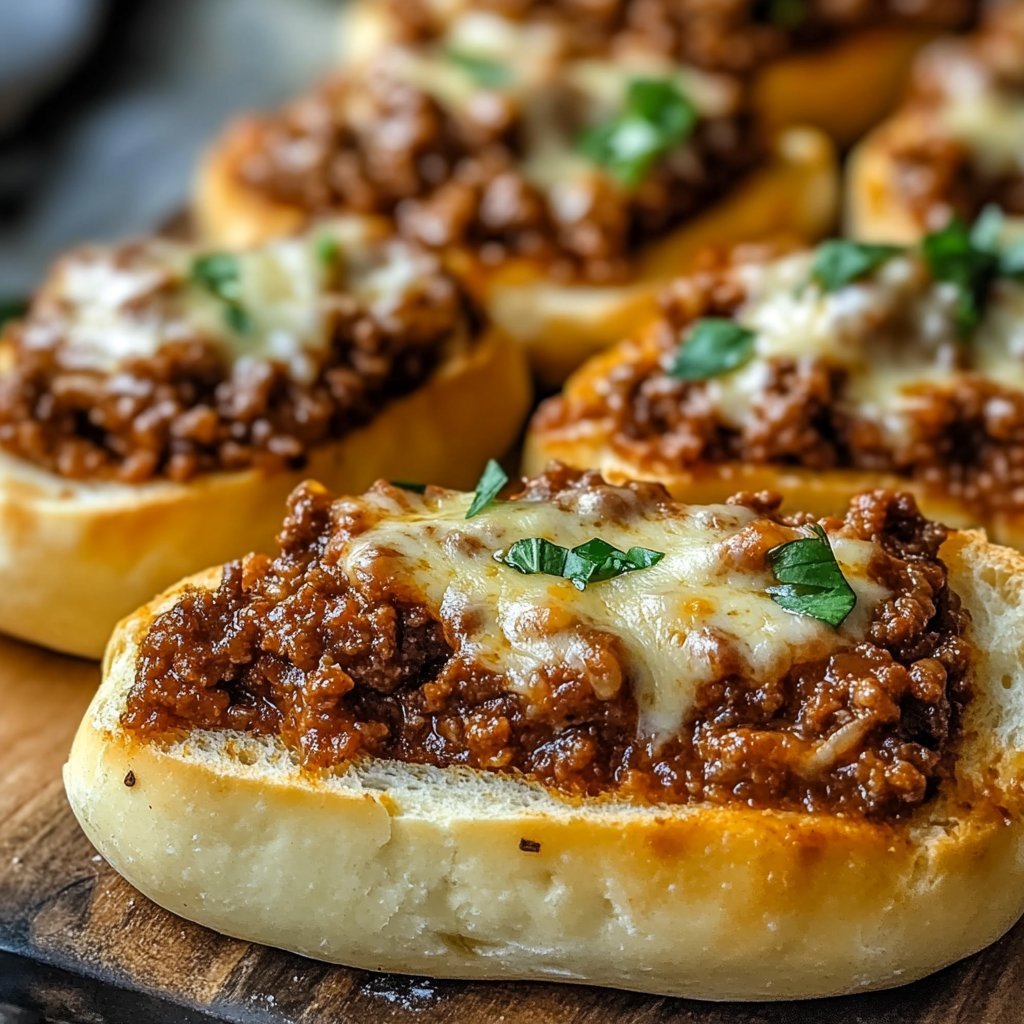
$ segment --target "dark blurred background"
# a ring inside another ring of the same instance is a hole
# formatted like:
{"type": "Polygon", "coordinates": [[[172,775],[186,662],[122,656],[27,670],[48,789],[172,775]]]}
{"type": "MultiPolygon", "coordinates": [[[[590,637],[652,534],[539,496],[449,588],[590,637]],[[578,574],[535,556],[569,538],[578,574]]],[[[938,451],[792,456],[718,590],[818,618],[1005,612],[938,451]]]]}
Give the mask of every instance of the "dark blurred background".
{"type": "Polygon", "coordinates": [[[274,104],[301,89],[335,62],[340,51],[339,0],[0,0],[0,303],[29,293],[60,250],[82,241],[112,239],[146,231],[173,220],[185,207],[195,164],[204,147],[233,113],[274,104]]]}

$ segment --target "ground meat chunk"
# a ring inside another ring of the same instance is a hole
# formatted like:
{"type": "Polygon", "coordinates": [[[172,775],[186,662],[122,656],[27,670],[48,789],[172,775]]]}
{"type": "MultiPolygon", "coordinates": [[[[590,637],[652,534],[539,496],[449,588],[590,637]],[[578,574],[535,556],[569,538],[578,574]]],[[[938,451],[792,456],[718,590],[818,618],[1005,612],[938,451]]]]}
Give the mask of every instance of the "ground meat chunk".
{"type": "MultiPolygon", "coordinates": [[[[629,257],[640,246],[692,216],[735,184],[762,158],[765,148],[750,113],[740,108],[700,120],[686,140],[656,161],[639,187],[624,188],[596,168],[554,188],[540,186],[524,169],[532,145],[526,101],[495,91],[480,91],[471,103],[449,108],[384,67],[374,67],[359,76],[339,74],[290,107],[243,123],[235,172],[247,188],[316,216],[350,210],[394,216],[402,235],[430,248],[468,247],[489,265],[517,256],[545,262],[556,278],[607,281],[622,278],[629,269],[629,257]]],[[[568,149],[589,124],[579,96],[566,83],[554,82],[535,103],[547,105],[556,90],[568,149]]]]}
{"type": "MultiPolygon", "coordinates": [[[[656,740],[640,735],[628,661],[615,634],[579,624],[579,656],[534,674],[525,690],[459,647],[458,627],[442,626],[437,613],[387,571],[346,576],[337,557],[348,541],[374,524],[357,501],[333,502],[313,486],[295,492],[277,556],[253,556],[228,566],[216,591],[189,591],[155,620],[141,644],[135,684],[122,719],[126,728],[153,739],[187,728],[235,729],[279,736],[309,770],[323,770],[362,755],[521,774],[565,792],[587,796],[608,793],[639,802],[704,801],[890,817],[905,813],[928,798],[951,763],[961,708],[968,699],[971,652],[965,633],[967,621],[938,554],[946,530],[920,517],[911,497],[878,492],[857,497],[840,529],[843,535],[877,544],[870,574],[887,590],[863,639],[842,644],[829,656],[798,662],[777,678],[750,680],[734,649],[706,630],[718,677],[705,685],[678,735],[656,740]]],[[[611,519],[671,513],[669,496],[654,484],[612,489],[596,476],[555,467],[530,483],[514,501],[549,501],[611,519]]],[[[738,496],[758,512],[735,556],[760,563],[788,526],[807,519],[778,517],[778,495],[738,496]]],[[[400,490],[383,488],[390,501],[402,502],[400,490]]],[[[541,619],[526,628],[546,629],[541,619]]]]}

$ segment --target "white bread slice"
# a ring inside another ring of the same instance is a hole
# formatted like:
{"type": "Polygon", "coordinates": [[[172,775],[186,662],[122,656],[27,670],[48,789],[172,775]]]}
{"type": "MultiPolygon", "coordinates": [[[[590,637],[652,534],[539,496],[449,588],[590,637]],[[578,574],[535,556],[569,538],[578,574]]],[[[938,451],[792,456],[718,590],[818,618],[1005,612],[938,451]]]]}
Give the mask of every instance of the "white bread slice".
{"type": "Polygon", "coordinates": [[[958,533],[943,548],[952,584],[973,617],[969,635],[977,649],[976,675],[953,777],[906,821],[875,823],[857,818],[707,806],[634,806],[612,801],[571,802],[532,784],[490,773],[367,761],[320,781],[302,773],[279,743],[223,732],[195,732],[170,746],[142,741],[119,728],[120,715],[134,678],[137,646],[150,623],[187,585],[215,587],[217,569],[183,583],[121,623],[108,649],[103,682],[77,734],[64,775],[70,805],[99,852],[141,892],[174,913],[235,936],[362,968],[455,977],[574,981],[705,999],[788,999],[877,989],[909,982],[980,949],[1003,934],[1024,910],[1024,556],[989,544],[979,533],[958,533]]]}
{"type": "Polygon", "coordinates": [[[69,480],[9,455],[0,454],[0,631],[64,652],[99,658],[117,620],[173,582],[203,567],[270,545],[278,529],[283,501],[298,483],[312,474],[338,490],[360,492],[376,479],[443,480],[454,486],[472,486],[487,458],[512,446],[531,404],[531,385],[521,349],[492,330],[476,341],[452,346],[452,354],[420,388],[385,405],[373,420],[334,442],[312,449],[305,469],[272,474],[256,470],[204,474],[186,483],[159,481],[139,485],[69,480]]]}
{"type": "MultiPolygon", "coordinates": [[[[836,220],[839,197],[836,155],[828,138],[812,129],[793,129],[776,138],[770,158],[719,201],[637,254],[633,278],[620,285],[565,285],[550,281],[545,264],[521,259],[488,268],[466,250],[448,254],[451,269],[480,301],[490,321],[523,346],[536,373],[546,385],[557,385],[586,358],[610,344],[656,313],[658,291],[667,281],[691,268],[704,249],[778,236],[813,241],[828,233],[836,220]]],[[[307,221],[304,210],[273,201],[240,183],[235,168],[252,144],[250,127],[244,120],[233,127],[208,155],[196,179],[194,212],[200,232],[213,244],[242,248],[292,233],[307,221]]]]}

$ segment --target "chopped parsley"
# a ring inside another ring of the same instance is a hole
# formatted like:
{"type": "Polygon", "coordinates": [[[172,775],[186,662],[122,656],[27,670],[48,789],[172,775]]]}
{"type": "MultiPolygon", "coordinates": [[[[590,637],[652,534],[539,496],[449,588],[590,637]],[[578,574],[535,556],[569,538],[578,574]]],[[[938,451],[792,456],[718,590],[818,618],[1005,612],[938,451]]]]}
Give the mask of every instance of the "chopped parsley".
{"type": "Polygon", "coordinates": [[[337,263],[340,253],[340,244],[337,238],[329,234],[324,234],[317,239],[315,251],[317,260],[324,269],[330,269],[337,263]]]}
{"type": "Polygon", "coordinates": [[[388,481],[392,486],[415,493],[421,494],[425,493],[427,485],[422,483],[397,480],[388,481]]]}
{"type": "Polygon", "coordinates": [[[834,239],[818,245],[811,268],[811,278],[826,292],[833,292],[871,273],[892,257],[904,251],[900,246],[862,243],[840,239],[834,239]]]}
{"type": "Polygon", "coordinates": [[[745,364],[753,357],[756,333],[726,318],[705,318],[696,321],[677,350],[668,372],[670,376],[687,381],[700,381],[731,372],[745,364]]]}
{"type": "Polygon", "coordinates": [[[478,482],[473,499],[466,514],[465,518],[470,519],[482,512],[494,501],[500,491],[508,482],[508,476],[502,468],[494,459],[490,459],[487,464],[478,482]]]}
{"type": "Polygon", "coordinates": [[[922,242],[922,252],[934,280],[953,284],[956,289],[955,321],[960,337],[968,337],[980,323],[988,291],[999,272],[1000,256],[994,242],[991,219],[982,215],[973,232],[958,218],[954,218],[943,228],[927,235],[922,242]]]}
{"type": "Polygon", "coordinates": [[[664,553],[641,547],[633,547],[624,552],[600,538],[595,538],[571,549],[541,538],[534,537],[516,541],[506,551],[495,553],[498,560],[524,574],[543,574],[567,579],[581,592],[588,584],[602,582],[629,572],[653,566],[664,557],[664,553]]]}
{"type": "Polygon", "coordinates": [[[252,320],[241,303],[240,274],[238,259],[235,255],[224,253],[210,253],[198,257],[193,261],[190,276],[192,281],[209,292],[224,304],[224,318],[229,327],[237,333],[245,335],[252,331],[252,320]]]}
{"type": "Polygon", "coordinates": [[[788,611],[815,618],[835,628],[839,627],[856,605],[856,595],[840,569],[827,535],[819,524],[811,524],[813,536],[790,541],[772,548],[767,555],[769,565],[779,585],[770,587],[767,591],[778,605],[788,611]]]}
{"type": "Polygon", "coordinates": [[[508,85],[512,79],[511,71],[507,66],[490,58],[455,47],[448,47],[445,52],[447,59],[457,66],[471,78],[474,83],[484,88],[496,89],[508,85]]]}
{"type": "Polygon", "coordinates": [[[635,186],[641,182],[654,162],[689,136],[697,122],[697,109],[673,81],[669,79],[636,78],[629,82],[623,110],[616,116],[587,128],[577,140],[577,147],[586,156],[628,186],[635,186]]]}

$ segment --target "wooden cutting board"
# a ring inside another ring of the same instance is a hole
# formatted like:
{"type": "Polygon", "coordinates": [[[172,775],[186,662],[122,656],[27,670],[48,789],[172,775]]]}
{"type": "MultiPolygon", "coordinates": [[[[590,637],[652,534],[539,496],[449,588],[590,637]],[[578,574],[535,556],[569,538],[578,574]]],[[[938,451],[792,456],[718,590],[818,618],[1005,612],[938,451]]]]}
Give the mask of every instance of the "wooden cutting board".
{"type": "Polygon", "coordinates": [[[75,729],[98,678],[98,667],[0,640],[0,1020],[29,1020],[4,1005],[31,1009],[57,1021],[193,1022],[216,1020],[266,1024],[389,1021],[422,1024],[567,1024],[584,1021],[599,1024],[936,1024],[1018,1024],[1024,1017],[1024,925],[987,951],[932,978],[894,992],[799,1004],[704,1004],[573,986],[445,982],[373,974],[319,964],[293,955],[228,939],[167,914],[130,888],[96,854],[77,827],[64,798],[59,771],[75,729]]]}

